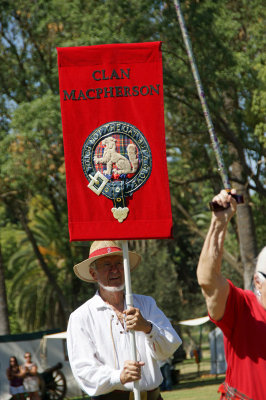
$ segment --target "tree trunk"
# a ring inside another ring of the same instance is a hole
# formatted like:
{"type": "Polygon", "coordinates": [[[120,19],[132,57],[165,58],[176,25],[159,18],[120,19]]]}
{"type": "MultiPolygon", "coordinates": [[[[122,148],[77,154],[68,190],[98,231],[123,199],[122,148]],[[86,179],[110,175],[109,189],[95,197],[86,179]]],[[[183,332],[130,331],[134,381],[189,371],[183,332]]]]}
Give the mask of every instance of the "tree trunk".
{"type": "Polygon", "coordinates": [[[1,249],[1,242],[0,245],[0,335],[3,335],[10,334],[10,328],[8,314],[7,298],[6,291],[5,280],[4,271],[4,267],[1,249]]]}
{"type": "Polygon", "coordinates": [[[257,247],[256,236],[252,211],[250,204],[250,199],[247,187],[247,181],[244,177],[244,171],[237,157],[237,153],[233,146],[230,146],[230,153],[234,155],[235,159],[231,167],[232,180],[236,179],[233,186],[237,191],[238,194],[242,194],[244,197],[244,204],[238,205],[237,210],[237,218],[238,234],[241,260],[243,265],[243,272],[244,289],[250,289],[255,267],[255,260],[257,256],[257,247]]]}

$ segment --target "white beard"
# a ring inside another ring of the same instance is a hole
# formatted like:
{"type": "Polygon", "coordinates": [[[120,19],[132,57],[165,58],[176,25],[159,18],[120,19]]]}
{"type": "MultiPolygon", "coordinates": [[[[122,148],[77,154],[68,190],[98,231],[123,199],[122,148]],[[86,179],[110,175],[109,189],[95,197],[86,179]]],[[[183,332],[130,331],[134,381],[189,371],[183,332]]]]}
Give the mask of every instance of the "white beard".
{"type": "Polygon", "coordinates": [[[107,286],[104,285],[98,281],[99,286],[105,290],[111,292],[119,292],[124,290],[125,286],[124,282],[122,285],[121,285],[117,287],[107,286]]]}

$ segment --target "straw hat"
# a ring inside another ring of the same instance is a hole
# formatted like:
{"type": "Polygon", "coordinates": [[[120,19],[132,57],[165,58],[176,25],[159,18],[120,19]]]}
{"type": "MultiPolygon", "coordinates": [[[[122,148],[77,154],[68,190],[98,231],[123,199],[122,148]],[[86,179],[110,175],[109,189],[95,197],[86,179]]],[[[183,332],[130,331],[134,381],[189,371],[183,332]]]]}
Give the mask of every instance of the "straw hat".
{"type": "MultiPolygon", "coordinates": [[[[89,255],[88,259],[85,260],[78,264],[74,265],[74,271],[78,278],[87,282],[95,282],[95,281],[90,273],[89,268],[92,263],[97,260],[104,257],[115,255],[119,255],[123,256],[123,252],[120,246],[116,242],[112,241],[94,241],[91,246],[89,255]]],[[[141,256],[134,252],[129,251],[129,256],[130,270],[135,269],[139,264],[141,260],[141,256]]]]}

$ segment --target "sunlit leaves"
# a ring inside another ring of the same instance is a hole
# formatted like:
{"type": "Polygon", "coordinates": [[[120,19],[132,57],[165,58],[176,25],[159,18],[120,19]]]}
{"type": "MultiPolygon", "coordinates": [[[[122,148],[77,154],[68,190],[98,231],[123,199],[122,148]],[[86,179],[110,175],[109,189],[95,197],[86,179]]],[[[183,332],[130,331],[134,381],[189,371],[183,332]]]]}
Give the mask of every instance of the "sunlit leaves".
{"type": "MultiPolygon", "coordinates": [[[[174,228],[174,240],[141,242],[140,251],[143,256],[143,263],[133,276],[134,289],[142,293],[153,295],[167,314],[174,318],[191,317],[191,304],[197,303],[199,313],[203,312],[203,301],[196,280],[195,272],[203,236],[210,217],[207,205],[214,193],[222,188],[222,183],[217,169],[217,165],[172,1],[146,0],[35,0],[13,0],[0,3],[0,81],[2,90],[0,124],[0,184],[1,218],[3,222],[5,238],[1,240],[5,265],[12,256],[7,273],[12,315],[16,307],[26,322],[20,329],[36,329],[61,324],[58,298],[40,267],[18,219],[17,211],[24,212],[38,245],[40,252],[68,301],[68,310],[73,309],[93,293],[94,287],[82,283],[73,275],[72,266],[89,255],[88,245],[81,243],[69,244],[63,146],[58,88],[57,56],[56,47],[163,40],[164,98],[166,142],[174,228]],[[53,321],[48,315],[54,304],[56,311],[53,321]],[[12,292],[16,297],[16,304],[12,303],[12,292]]],[[[233,158],[229,151],[229,143],[242,155],[241,162],[245,172],[245,185],[252,187],[251,195],[259,246],[264,235],[262,186],[265,182],[264,148],[265,144],[265,76],[264,57],[265,41],[264,30],[265,6],[262,0],[202,1],[180,1],[213,122],[228,170],[233,158]]],[[[238,251],[233,229],[226,244],[227,249],[237,255],[238,251]]]]}

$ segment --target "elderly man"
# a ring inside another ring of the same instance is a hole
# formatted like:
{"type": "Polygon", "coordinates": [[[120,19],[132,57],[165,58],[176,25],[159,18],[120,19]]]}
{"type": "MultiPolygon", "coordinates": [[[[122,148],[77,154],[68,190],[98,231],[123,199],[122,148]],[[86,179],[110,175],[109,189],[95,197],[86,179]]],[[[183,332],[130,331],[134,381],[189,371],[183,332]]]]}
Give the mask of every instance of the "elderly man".
{"type": "MultiPolygon", "coordinates": [[[[97,282],[99,287],[95,295],[71,314],[68,325],[67,336],[69,359],[73,373],[81,388],[90,395],[92,399],[111,400],[127,400],[132,398],[133,382],[138,380],[142,397],[148,400],[161,400],[159,386],[163,380],[157,360],[162,360],[171,356],[180,344],[181,340],[169,321],[151,297],[133,294],[134,307],[126,310],[124,291],[124,275],[122,251],[116,242],[108,241],[94,241],[91,247],[89,258],[74,267],[74,271],[79,278],[88,282],[97,282]],[[135,330],[137,354],[137,362],[131,360],[130,349],[129,330],[135,330]]],[[[141,258],[137,253],[129,252],[131,270],[137,267],[141,258]]]]}
{"type": "Polygon", "coordinates": [[[221,328],[224,334],[225,350],[227,365],[226,379],[220,390],[222,399],[265,400],[266,396],[266,271],[266,248],[263,249],[259,256],[254,276],[255,293],[235,287],[232,282],[226,279],[221,273],[221,266],[224,240],[228,223],[236,211],[236,202],[232,196],[224,190],[212,200],[225,208],[229,203],[230,207],[218,212],[213,212],[211,223],[201,254],[197,271],[198,281],[205,297],[210,318],[215,324],[221,328]]]}

